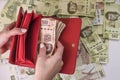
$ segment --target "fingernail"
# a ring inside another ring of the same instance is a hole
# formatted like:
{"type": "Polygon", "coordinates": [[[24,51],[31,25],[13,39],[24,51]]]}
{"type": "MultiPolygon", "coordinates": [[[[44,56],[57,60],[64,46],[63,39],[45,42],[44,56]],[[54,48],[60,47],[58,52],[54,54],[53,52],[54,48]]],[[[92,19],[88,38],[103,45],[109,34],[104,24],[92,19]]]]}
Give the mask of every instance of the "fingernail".
{"type": "Polygon", "coordinates": [[[28,31],[25,29],[21,29],[22,33],[24,33],[28,31]]]}
{"type": "Polygon", "coordinates": [[[40,45],[40,48],[43,48],[45,46],[42,42],[40,45]]]}

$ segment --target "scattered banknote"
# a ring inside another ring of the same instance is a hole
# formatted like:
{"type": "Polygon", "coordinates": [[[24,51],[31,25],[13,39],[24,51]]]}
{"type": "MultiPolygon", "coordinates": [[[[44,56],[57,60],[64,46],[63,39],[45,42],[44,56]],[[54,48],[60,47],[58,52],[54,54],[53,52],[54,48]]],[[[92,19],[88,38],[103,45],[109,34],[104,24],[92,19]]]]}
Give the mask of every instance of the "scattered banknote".
{"type": "Polygon", "coordinates": [[[101,65],[100,64],[92,63],[91,62],[89,57],[91,57],[89,55],[81,43],[80,42],[81,46],[80,44],[80,49],[81,49],[79,53],[78,51],[77,61],[75,73],[71,75],[63,74],[57,74],[53,80],[99,80],[104,77],[105,77],[105,74],[101,65]]]}
{"type": "Polygon", "coordinates": [[[110,4],[106,4],[105,9],[105,14],[104,21],[105,19],[104,23],[103,36],[105,38],[119,40],[120,38],[120,25],[119,27],[120,23],[119,17],[120,15],[120,5],[110,4]]]}
{"type": "Polygon", "coordinates": [[[103,25],[104,21],[103,22],[104,18],[104,9],[105,5],[104,7],[105,3],[104,0],[100,0],[96,1],[96,9],[95,18],[93,20],[93,25],[98,25],[96,26],[100,25],[103,25]]]}
{"type": "Polygon", "coordinates": [[[93,31],[92,28],[93,27],[88,18],[84,18],[83,21],[85,20],[85,23],[84,21],[82,27],[83,27],[81,31],[81,40],[84,45],[88,51],[90,55],[94,55],[98,53],[99,53],[105,49],[105,47],[102,40],[101,39],[97,33],[98,32],[93,31]]]}
{"type": "Polygon", "coordinates": [[[14,21],[16,21],[17,15],[19,14],[17,14],[19,10],[20,7],[22,6],[24,10],[32,11],[33,9],[35,11],[36,10],[34,5],[32,4],[33,0],[28,0],[30,1],[26,0],[6,0],[6,4],[4,6],[1,10],[0,15],[0,31],[7,25],[14,21]]]}
{"type": "Polygon", "coordinates": [[[93,63],[86,65],[84,65],[77,67],[75,73],[72,75],[60,74],[60,75],[62,79],[63,80],[99,80],[104,76],[104,72],[101,66],[93,63]],[[101,68],[100,69],[100,67],[101,67],[101,68]]]}
{"type": "Polygon", "coordinates": [[[72,15],[85,16],[94,17],[95,15],[94,16],[95,12],[95,8],[96,2],[95,1],[97,0],[73,0],[75,1],[71,0],[61,0],[59,3],[59,7],[60,11],[59,11],[58,15],[72,15]]]}
{"type": "Polygon", "coordinates": [[[13,65],[9,64],[8,63],[9,69],[9,71],[11,80],[33,80],[34,78],[34,76],[35,70],[31,68],[23,67],[13,65]]]}
{"type": "Polygon", "coordinates": [[[81,60],[77,62],[79,62],[78,66],[79,65],[80,67],[80,65],[89,64],[91,63],[91,58],[89,54],[84,46],[81,42],[82,41],[79,41],[78,54],[78,58],[80,55],[81,60]],[[82,62],[80,62],[80,61],[81,61],[82,62]]]}
{"type": "Polygon", "coordinates": [[[35,0],[34,3],[35,3],[36,11],[38,14],[41,14],[45,16],[53,16],[58,14],[59,10],[59,6],[58,3],[59,5],[59,0],[42,0],[44,1],[40,0],[35,0]]]}
{"type": "Polygon", "coordinates": [[[93,30],[93,27],[91,23],[89,18],[84,18],[82,19],[83,21],[81,33],[81,38],[80,36],[81,40],[81,41],[85,47],[91,57],[92,62],[99,63],[107,63],[108,61],[108,52],[107,54],[108,48],[107,50],[108,46],[108,45],[103,42],[103,41],[96,31],[93,30]],[[107,60],[104,61],[102,60],[103,58],[107,60]],[[106,55],[107,56],[104,55],[105,53],[106,55]]]}
{"type": "Polygon", "coordinates": [[[105,0],[106,3],[114,3],[116,1],[114,0],[105,0]]]}

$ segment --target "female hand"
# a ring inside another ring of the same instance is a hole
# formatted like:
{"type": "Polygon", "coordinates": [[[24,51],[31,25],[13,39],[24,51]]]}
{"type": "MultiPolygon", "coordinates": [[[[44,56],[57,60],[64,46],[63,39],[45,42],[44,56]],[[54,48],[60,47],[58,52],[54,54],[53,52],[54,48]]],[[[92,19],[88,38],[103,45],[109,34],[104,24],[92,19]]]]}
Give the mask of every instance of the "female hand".
{"type": "Polygon", "coordinates": [[[46,48],[44,44],[40,44],[40,51],[37,59],[35,73],[35,80],[52,80],[53,77],[58,73],[59,73],[59,72],[61,69],[63,65],[62,56],[64,48],[62,44],[59,42],[57,44],[57,49],[55,51],[54,55],[48,57],[46,54],[46,48]]]}
{"type": "Polygon", "coordinates": [[[10,48],[11,44],[11,43],[12,38],[11,40],[12,36],[25,34],[24,33],[28,30],[21,28],[14,28],[15,26],[15,22],[14,22],[10,24],[4,28],[2,32],[0,32],[0,54],[4,53],[6,51],[10,48]]]}

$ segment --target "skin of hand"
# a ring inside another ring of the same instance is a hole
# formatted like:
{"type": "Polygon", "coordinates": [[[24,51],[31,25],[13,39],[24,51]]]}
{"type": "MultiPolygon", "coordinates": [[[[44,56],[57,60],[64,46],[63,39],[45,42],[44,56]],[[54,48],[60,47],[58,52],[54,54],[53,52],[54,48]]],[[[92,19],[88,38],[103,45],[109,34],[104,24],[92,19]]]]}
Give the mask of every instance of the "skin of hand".
{"type": "Polygon", "coordinates": [[[58,73],[59,73],[59,72],[61,69],[63,65],[62,56],[64,48],[62,44],[58,41],[56,51],[55,49],[54,55],[50,56],[47,56],[46,53],[46,48],[44,44],[42,42],[40,45],[40,50],[39,51],[41,52],[39,52],[36,64],[35,73],[35,79],[33,80],[52,80],[53,77],[58,73]]]}
{"type": "Polygon", "coordinates": [[[19,35],[20,35],[24,34],[27,30],[23,28],[14,28],[16,23],[14,22],[12,22],[12,23],[6,26],[3,30],[3,31],[0,32],[0,54],[4,53],[5,52],[10,48],[12,39],[12,36],[19,35]]]}
{"type": "MultiPolygon", "coordinates": [[[[35,71],[36,69],[35,74],[35,80],[52,80],[52,79],[61,69],[63,65],[62,56],[64,48],[62,44],[59,42],[57,43],[57,47],[54,54],[55,55],[49,56],[47,56],[46,53],[46,48],[44,44],[40,44],[40,51],[37,59],[36,66],[35,71]]],[[[15,22],[14,22],[10,24],[3,29],[4,30],[0,32],[0,54],[4,53],[5,52],[10,48],[11,44],[12,36],[21,35],[27,32],[27,30],[23,28],[14,28],[15,26],[15,22]]]]}

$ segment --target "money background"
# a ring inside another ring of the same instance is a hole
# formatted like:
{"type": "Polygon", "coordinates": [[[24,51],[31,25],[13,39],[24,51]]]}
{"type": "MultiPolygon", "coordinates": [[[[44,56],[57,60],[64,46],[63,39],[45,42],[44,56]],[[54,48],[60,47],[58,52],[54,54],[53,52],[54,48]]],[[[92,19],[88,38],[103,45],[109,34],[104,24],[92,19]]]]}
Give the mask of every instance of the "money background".
{"type": "MultiPolygon", "coordinates": [[[[66,18],[72,18],[77,17],[81,18],[83,23],[82,23],[80,40],[78,50],[78,55],[77,59],[76,70],[74,74],[72,75],[61,74],[57,74],[53,80],[100,80],[105,77],[105,75],[102,65],[106,65],[109,61],[109,56],[108,52],[109,44],[109,40],[119,40],[120,38],[119,22],[117,21],[119,21],[120,9],[120,1],[118,0],[71,0],[0,0],[0,3],[5,2],[6,2],[2,9],[0,9],[0,31],[8,24],[16,20],[17,14],[18,11],[20,6],[22,6],[24,10],[28,10],[30,13],[33,9],[36,13],[41,14],[44,16],[49,16],[66,18]],[[115,28],[111,28],[109,24],[106,24],[106,22],[108,22],[106,15],[107,12],[114,12],[108,15],[108,19],[110,19],[111,25],[115,28]],[[117,14],[114,18],[114,13],[116,14],[117,14]],[[83,36],[84,38],[84,39],[82,38],[83,36]]],[[[0,55],[0,65],[9,65],[9,71],[11,80],[33,80],[34,72],[34,70],[29,68],[24,67],[16,66],[9,64],[7,60],[8,60],[9,51],[2,55],[0,55]]]]}

